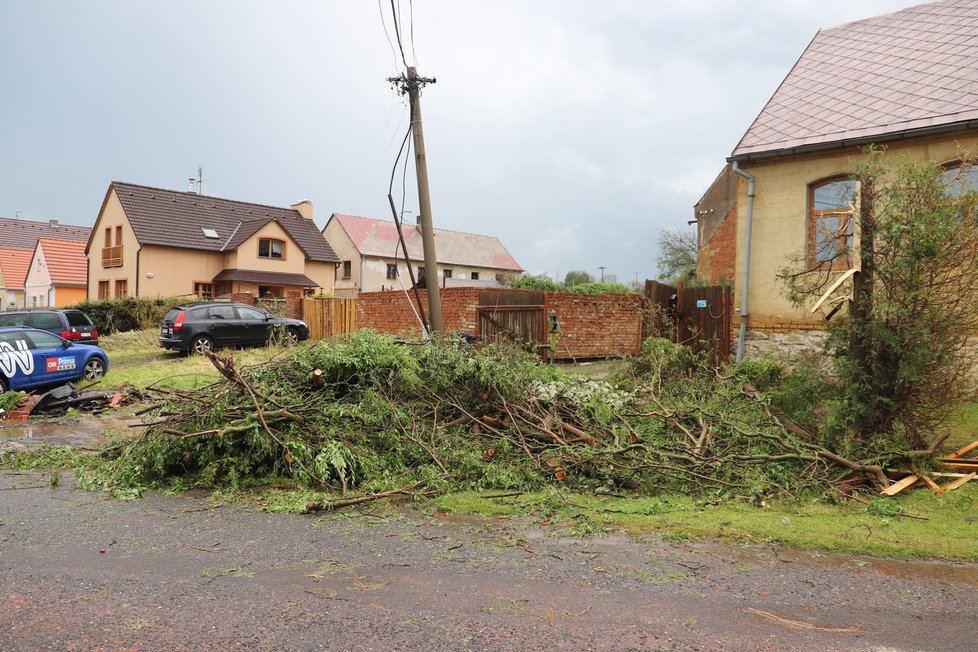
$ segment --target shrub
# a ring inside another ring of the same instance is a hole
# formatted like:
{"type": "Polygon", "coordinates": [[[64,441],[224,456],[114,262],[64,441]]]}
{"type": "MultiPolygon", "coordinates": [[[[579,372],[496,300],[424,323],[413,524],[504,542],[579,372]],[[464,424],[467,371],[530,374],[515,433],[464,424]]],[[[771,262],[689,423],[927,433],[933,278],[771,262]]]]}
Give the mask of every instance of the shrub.
{"type": "Polygon", "coordinates": [[[165,315],[175,306],[200,300],[196,298],[180,297],[160,297],[156,298],[134,297],[126,297],[117,299],[95,300],[87,300],[74,306],[89,316],[101,334],[108,335],[118,332],[124,332],[158,327],[165,315]]]}

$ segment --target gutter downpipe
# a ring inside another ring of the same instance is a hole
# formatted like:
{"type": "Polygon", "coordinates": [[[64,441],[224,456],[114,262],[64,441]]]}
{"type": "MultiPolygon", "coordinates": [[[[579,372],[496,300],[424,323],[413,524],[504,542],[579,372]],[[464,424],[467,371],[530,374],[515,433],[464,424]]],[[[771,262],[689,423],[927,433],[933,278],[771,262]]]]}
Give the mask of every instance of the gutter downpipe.
{"type": "Polygon", "coordinates": [[[742,288],[741,322],[736,354],[736,362],[739,363],[743,360],[749,311],[748,296],[751,247],[751,238],[752,220],[755,192],[755,177],[739,167],[739,162],[734,160],[732,168],[734,172],[748,181],[748,185],[745,232],[745,249],[742,288]]]}

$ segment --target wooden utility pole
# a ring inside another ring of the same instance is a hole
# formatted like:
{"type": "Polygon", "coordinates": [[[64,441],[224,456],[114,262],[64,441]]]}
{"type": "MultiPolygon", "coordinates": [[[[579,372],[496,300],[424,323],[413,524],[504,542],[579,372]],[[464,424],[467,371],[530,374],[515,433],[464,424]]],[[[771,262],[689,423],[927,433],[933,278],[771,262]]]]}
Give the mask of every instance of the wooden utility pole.
{"type": "Polygon", "coordinates": [[[429,83],[435,83],[435,78],[425,78],[418,75],[415,67],[408,67],[406,76],[387,79],[393,83],[397,84],[401,93],[408,93],[411,110],[411,121],[416,163],[416,172],[419,200],[419,212],[418,225],[422,233],[423,252],[431,331],[435,333],[443,332],[443,326],[440,299],[439,279],[432,217],[420,103],[420,88],[429,83]]]}

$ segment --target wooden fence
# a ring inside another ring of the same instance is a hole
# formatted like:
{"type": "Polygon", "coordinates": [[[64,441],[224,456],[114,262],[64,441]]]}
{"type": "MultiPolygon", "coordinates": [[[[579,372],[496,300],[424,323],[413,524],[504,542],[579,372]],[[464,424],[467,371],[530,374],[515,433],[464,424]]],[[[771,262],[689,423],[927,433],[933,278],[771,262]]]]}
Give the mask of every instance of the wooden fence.
{"type": "Polygon", "coordinates": [[[309,327],[309,339],[326,339],[340,334],[353,332],[357,330],[357,299],[326,298],[322,299],[304,298],[302,302],[303,319],[309,327]]]}
{"type": "Polygon", "coordinates": [[[697,287],[685,287],[682,283],[675,287],[652,281],[646,281],[645,295],[652,306],[651,314],[643,321],[643,338],[652,335],[657,335],[699,350],[708,350],[719,360],[725,360],[732,350],[732,296],[730,288],[721,286],[697,287]]]}

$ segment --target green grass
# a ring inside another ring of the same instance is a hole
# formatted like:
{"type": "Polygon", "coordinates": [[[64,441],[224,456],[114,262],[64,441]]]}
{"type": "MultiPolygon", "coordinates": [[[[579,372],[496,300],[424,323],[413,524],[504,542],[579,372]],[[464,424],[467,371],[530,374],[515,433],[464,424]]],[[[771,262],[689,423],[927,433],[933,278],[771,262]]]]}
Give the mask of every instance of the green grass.
{"type": "MultiPolygon", "coordinates": [[[[181,353],[162,349],[158,341],[158,329],[115,334],[101,338],[100,344],[109,357],[110,367],[108,374],[94,389],[118,388],[128,384],[138,388],[143,388],[157,384],[171,388],[192,389],[208,385],[218,380],[219,374],[210,362],[202,355],[186,356],[181,353]]],[[[223,356],[232,355],[237,366],[247,366],[261,363],[281,354],[284,350],[280,345],[245,349],[225,349],[218,352],[223,356]]]]}
{"type": "Polygon", "coordinates": [[[619,498],[537,493],[503,499],[487,499],[476,493],[458,493],[436,499],[435,504],[441,511],[484,514],[490,516],[517,516],[529,514],[569,536],[580,534],[580,520],[600,523],[605,531],[622,531],[633,534],[653,533],[671,538],[684,539],[711,538],[750,544],[775,543],[796,547],[901,559],[921,559],[978,560],[978,522],[965,521],[978,494],[978,486],[967,486],[939,497],[923,489],[886,501],[898,508],[876,510],[856,501],[846,504],[804,503],[775,503],[765,508],[734,502],[708,504],[681,496],[646,498],[619,498]],[[888,516],[874,515],[873,511],[888,511],[888,516]]]}

